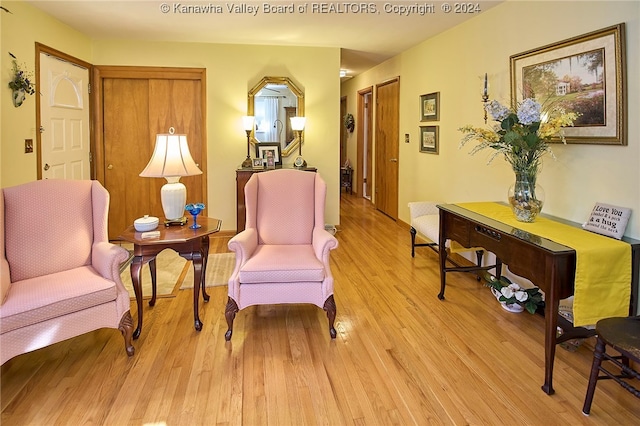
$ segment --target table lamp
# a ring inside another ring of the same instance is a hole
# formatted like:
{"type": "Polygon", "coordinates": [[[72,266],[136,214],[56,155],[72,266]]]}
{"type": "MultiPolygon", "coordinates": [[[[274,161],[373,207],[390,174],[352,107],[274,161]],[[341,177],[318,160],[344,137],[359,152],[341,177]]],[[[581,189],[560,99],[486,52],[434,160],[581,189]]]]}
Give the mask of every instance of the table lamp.
{"type": "Polygon", "coordinates": [[[175,130],[172,126],[167,134],[157,134],[155,147],[151,159],[139,176],[144,177],[164,177],[168,182],[161,188],[161,200],[165,217],[165,226],[174,225],[184,225],[187,220],[184,214],[186,202],[186,186],[179,181],[181,176],[190,176],[202,174],[202,172],[192,158],[188,147],[186,135],[174,134],[175,130]]]}
{"type": "Polygon", "coordinates": [[[303,140],[302,137],[302,133],[304,129],[306,122],[306,117],[300,117],[296,116],[290,118],[291,122],[291,126],[292,130],[296,133],[298,139],[299,149],[299,153],[298,157],[294,161],[294,166],[299,168],[303,168],[307,166],[306,162],[303,158],[301,154],[301,149],[303,140]]]}
{"type": "Polygon", "coordinates": [[[252,163],[250,155],[250,135],[253,130],[254,122],[254,116],[243,116],[242,119],[243,123],[243,127],[246,133],[247,139],[247,156],[240,167],[244,168],[252,168],[252,163]]]}

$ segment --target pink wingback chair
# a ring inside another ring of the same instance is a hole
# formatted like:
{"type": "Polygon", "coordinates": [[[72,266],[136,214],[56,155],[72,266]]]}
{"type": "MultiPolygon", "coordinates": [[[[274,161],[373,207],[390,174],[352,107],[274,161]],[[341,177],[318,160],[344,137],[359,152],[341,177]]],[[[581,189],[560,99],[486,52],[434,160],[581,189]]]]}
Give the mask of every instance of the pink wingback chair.
{"type": "Polygon", "coordinates": [[[318,173],[289,169],[280,169],[266,172],[254,173],[245,186],[246,228],[229,241],[228,248],[236,254],[235,269],[228,282],[228,301],[225,314],[229,329],[224,336],[227,341],[231,339],[234,319],[239,310],[252,305],[295,303],[314,304],[327,312],[331,339],[337,337],[334,325],[336,309],[333,293],[333,281],[329,261],[330,250],[335,249],[338,243],[335,237],[325,230],[324,217],[326,184],[318,173]]]}
{"type": "Polygon", "coordinates": [[[128,251],[107,241],[107,223],[109,194],[99,182],[86,180],[40,180],[2,189],[0,195],[0,249],[2,253],[0,260],[1,281],[0,316],[0,351],[2,364],[13,357],[101,328],[118,328],[124,337],[126,353],[130,356],[134,354],[132,343],[133,322],[130,313],[130,296],[120,280],[119,265],[128,259],[128,251]]]}

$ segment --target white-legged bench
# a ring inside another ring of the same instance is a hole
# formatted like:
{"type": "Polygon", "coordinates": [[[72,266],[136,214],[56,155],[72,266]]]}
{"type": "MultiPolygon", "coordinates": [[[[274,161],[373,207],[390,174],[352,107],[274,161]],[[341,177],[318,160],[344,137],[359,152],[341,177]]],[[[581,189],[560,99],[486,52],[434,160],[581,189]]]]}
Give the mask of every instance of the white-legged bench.
{"type": "MultiPolygon", "coordinates": [[[[439,246],[439,210],[436,202],[429,201],[409,202],[408,205],[410,210],[411,226],[410,230],[411,236],[411,256],[415,258],[415,247],[421,247],[426,246],[438,252],[439,246]],[[416,243],[416,236],[419,235],[428,242],[423,243],[416,243]]],[[[475,251],[476,255],[477,265],[482,267],[482,262],[484,251],[479,247],[467,248],[447,240],[445,244],[447,250],[448,260],[455,265],[458,266],[456,262],[451,259],[449,255],[452,253],[470,251],[475,251]]]]}

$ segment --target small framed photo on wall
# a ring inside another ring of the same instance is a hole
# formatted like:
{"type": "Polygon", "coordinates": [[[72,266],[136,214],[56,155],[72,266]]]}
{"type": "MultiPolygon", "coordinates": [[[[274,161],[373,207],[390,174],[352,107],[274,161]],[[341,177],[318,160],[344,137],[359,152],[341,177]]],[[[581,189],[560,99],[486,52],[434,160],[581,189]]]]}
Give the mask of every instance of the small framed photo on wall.
{"type": "Polygon", "coordinates": [[[420,144],[419,148],[420,152],[432,153],[433,154],[438,154],[439,150],[439,126],[420,126],[420,144]]]}
{"type": "Polygon", "coordinates": [[[420,96],[420,122],[433,121],[439,121],[439,106],[440,96],[439,92],[433,92],[435,93],[425,94],[420,96]]]}

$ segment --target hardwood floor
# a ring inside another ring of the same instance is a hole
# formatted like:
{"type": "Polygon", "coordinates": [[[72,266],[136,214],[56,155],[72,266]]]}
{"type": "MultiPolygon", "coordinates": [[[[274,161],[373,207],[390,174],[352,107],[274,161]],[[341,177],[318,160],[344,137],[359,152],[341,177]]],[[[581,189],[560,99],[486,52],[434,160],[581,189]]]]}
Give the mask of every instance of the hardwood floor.
{"type": "MultiPolygon", "coordinates": [[[[418,248],[415,259],[410,256],[410,232],[374,209],[367,201],[343,193],[338,248],[331,253],[338,313],[336,323],[337,339],[330,340],[325,312],[312,305],[285,305],[248,308],[238,313],[231,342],[224,342],[226,287],[210,288],[211,301],[201,304],[202,332],[193,330],[192,290],[181,290],[175,299],[159,299],[154,308],[144,305],[144,327],[133,358],[126,357],[122,338],[117,330],[101,330],[12,359],[1,367],[1,425],[101,424],[110,425],[261,425],[266,424],[385,425],[391,424],[576,425],[628,425],[640,423],[640,401],[612,381],[601,381],[597,387],[590,418],[581,413],[592,357],[593,341],[587,341],[574,352],[557,348],[554,379],[555,395],[547,396],[542,390],[544,363],[543,318],[526,313],[514,314],[502,310],[488,290],[468,274],[449,274],[446,300],[438,301],[439,279],[437,256],[427,248],[418,248]]],[[[212,251],[226,251],[227,237],[212,238],[212,251]]]]}

